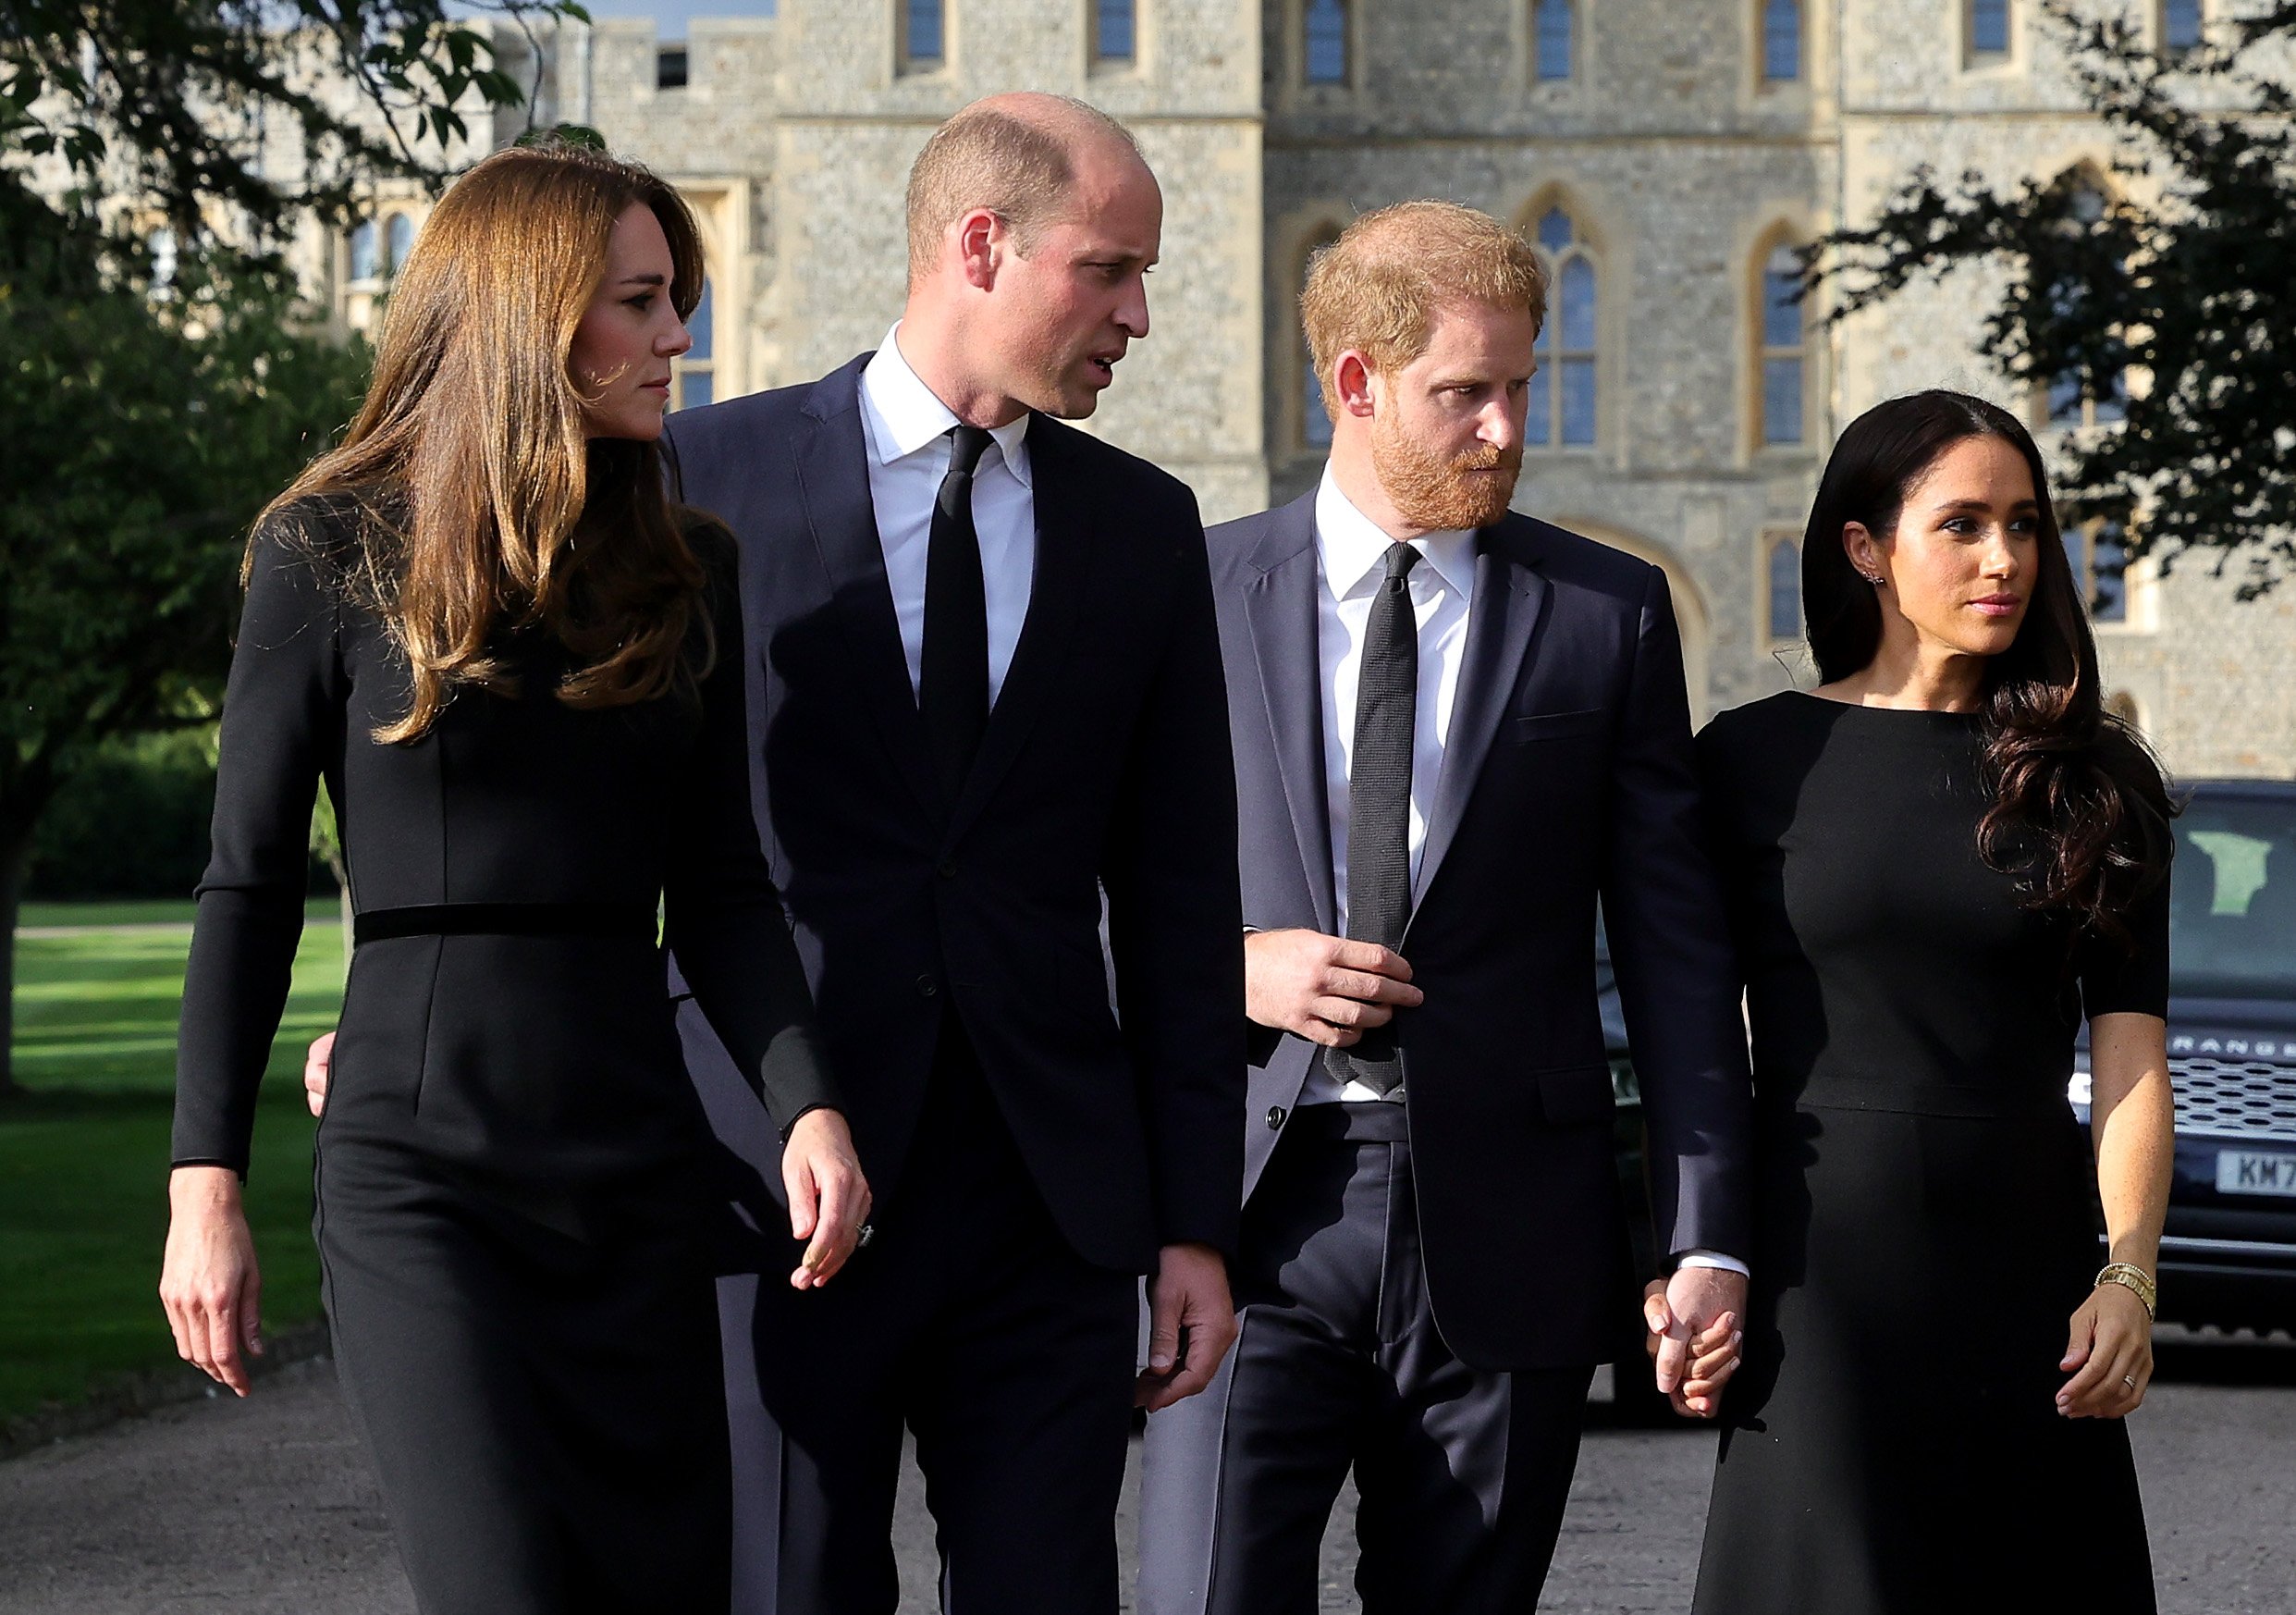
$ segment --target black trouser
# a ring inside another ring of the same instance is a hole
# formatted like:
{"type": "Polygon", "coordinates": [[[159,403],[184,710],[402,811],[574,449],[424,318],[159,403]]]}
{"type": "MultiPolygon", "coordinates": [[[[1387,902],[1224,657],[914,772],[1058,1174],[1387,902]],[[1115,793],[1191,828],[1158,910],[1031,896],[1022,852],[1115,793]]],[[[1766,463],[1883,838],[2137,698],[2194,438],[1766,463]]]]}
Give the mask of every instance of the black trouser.
{"type": "Polygon", "coordinates": [[[890,1535],[904,1424],[914,1434],[941,1553],[941,1605],[953,1615],[1112,1615],[1118,1595],[1114,1521],[1126,1456],[1138,1317],[1137,1276],[1090,1266],[1074,1252],[1053,1225],[952,1014],[942,1038],[913,1154],[891,1202],[877,1209],[873,1241],[822,1291],[798,1294],[775,1272],[761,1280],[755,1328],[759,1387],[780,1440],[772,1615],[891,1615],[899,1600],[890,1535]]]}
{"type": "Polygon", "coordinates": [[[1359,1495],[1357,1588],[1366,1615],[1525,1615],[1536,1606],[1566,1503],[1591,1368],[1485,1374],[1460,1364],[1442,1340],[1427,1301],[1404,1110],[1394,1103],[1311,1105],[1298,1110],[1246,1211],[1236,1287],[1241,1329],[1236,1348],[1209,1391],[1150,1418],[1141,1513],[1142,1615],[1310,1615],[1319,1608],[1320,1548],[1331,1510],[1352,1465],[1359,1495]]]}
{"type": "Polygon", "coordinates": [[[321,1142],[317,1230],[338,1374],[380,1477],[399,1550],[424,1615],[680,1615],[724,1609],[730,1595],[730,1473],[715,1298],[689,1181],[663,1182],[582,1203],[583,1227],[549,1227],[500,1198],[453,1181],[411,1152],[340,1138],[321,1142]]]}

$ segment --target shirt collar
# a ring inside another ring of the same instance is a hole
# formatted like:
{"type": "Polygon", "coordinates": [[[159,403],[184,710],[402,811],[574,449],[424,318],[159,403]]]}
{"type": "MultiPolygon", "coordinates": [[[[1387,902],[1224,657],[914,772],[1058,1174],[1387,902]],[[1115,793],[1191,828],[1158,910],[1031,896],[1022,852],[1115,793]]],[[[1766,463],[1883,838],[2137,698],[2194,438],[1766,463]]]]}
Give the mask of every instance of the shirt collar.
{"type": "MultiPolygon", "coordinates": [[[[925,450],[959,425],[958,417],[916,375],[902,354],[896,339],[900,327],[897,321],[863,371],[861,392],[871,452],[880,465],[891,463],[925,450]]],[[[990,429],[990,437],[1014,477],[1025,487],[1031,483],[1025,441],[1031,414],[1025,411],[1013,422],[990,429]]]]}
{"type": "MultiPolygon", "coordinates": [[[[1318,549],[1323,578],[1334,598],[1342,599],[1371,590],[1394,540],[1367,517],[1344,495],[1327,463],[1316,498],[1314,513],[1318,549]]],[[[1445,529],[1428,533],[1409,541],[1462,600],[1471,600],[1474,578],[1475,532],[1445,529]]]]}

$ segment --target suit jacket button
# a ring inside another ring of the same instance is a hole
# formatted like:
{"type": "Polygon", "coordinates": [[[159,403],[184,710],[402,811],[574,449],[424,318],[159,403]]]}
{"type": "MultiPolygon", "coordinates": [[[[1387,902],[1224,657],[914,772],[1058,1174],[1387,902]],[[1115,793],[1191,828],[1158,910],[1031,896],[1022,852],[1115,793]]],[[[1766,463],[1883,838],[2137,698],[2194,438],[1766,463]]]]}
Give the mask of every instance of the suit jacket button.
{"type": "Polygon", "coordinates": [[[939,864],[937,871],[939,877],[943,879],[952,879],[956,876],[957,870],[956,867],[952,861],[944,860],[939,864]]]}
{"type": "Polygon", "coordinates": [[[920,995],[928,999],[937,995],[939,986],[930,973],[918,976],[916,985],[920,995]]]}
{"type": "Polygon", "coordinates": [[[1271,1130],[1280,1130],[1287,1118],[1287,1112],[1284,1107],[1279,1105],[1271,1107],[1267,1114],[1267,1125],[1271,1130]]]}

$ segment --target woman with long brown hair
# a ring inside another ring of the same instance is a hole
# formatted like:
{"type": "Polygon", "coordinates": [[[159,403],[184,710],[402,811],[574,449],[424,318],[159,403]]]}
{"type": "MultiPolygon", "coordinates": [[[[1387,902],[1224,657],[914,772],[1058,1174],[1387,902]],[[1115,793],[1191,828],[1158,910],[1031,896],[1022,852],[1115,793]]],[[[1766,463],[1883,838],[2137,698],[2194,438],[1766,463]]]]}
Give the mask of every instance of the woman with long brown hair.
{"type": "Polygon", "coordinates": [[[725,1181],[681,1056],[656,920],[691,991],[783,1130],[798,1288],[825,1282],[853,1250],[868,1197],[813,1034],[808,993],[751,815],[731,539],[666,499],[656,441],[704,271],[696,226],[676,192],[643,169],[575,146],[546,145],[489,157],[447,191],[397,277],[367,401],[341,446],[318,459],[258,523],[244,568],[247,599],[224,709],[212,860],[203,881],[185,992],[163,1295],[180,1353],[242,1395],[258,1336],[259,1276],[239,1199],[255,1104],[300,931],[313,789],[324,776],[346,843],[356,943],[316,1148],[316,1231],[339,1375],[380,1473],[401,1555],[426,1613],[724,1609],[730,1575],[730,1483],[712,1269],[725,1181]]]}
{"type": "Polygon", "coordinates": [[[1695,1608],[1713,1615],[1869,1615],[1978,1609],[2151,1610],[2153,1594],[2141,1502],[2125,1424],[2150,1379],[2152,1288],[2174,1143],[2165,1041],[2170,805],[2157,766],[2100,698],[2097,656],[2032,438],[2013,415],[1972,397],[1937,390],[1884,402],[1846,429],[1824,472],[1803,546],[1804,609],[1822,684],[1725,713],[1700,736],[1702,780],[1746,983],[1757,1097],[1756,1230],[1744,1351],[1722,1409],[1725,1428],[1695,1608]],[[2067,1099],[2077,1034],[2086,1017],[2093,1066],[2093,1170],[2067,1099]],[[2093,1187],[2110,1244],[2100,1272],[2093,1187]]]}

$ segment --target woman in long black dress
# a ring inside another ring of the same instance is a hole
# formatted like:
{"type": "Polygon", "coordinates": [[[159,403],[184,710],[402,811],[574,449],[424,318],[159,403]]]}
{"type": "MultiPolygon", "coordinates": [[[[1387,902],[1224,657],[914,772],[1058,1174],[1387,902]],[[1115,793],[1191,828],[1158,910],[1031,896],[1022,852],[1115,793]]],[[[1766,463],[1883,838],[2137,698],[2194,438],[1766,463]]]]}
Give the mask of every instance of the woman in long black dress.
{"type": "Polygon", "coordinates": [[[694,992],[786,1132],[793,1231],[813,1240],[792,1283],[820,1283],[851,1254],[868,1197],[810,1026],[811,1003],[751,816],[731,537],[664,498],[656,440],[704,270],[694,223],[675,192],[643,170],[578,148],[543,147],[491,157],[448,191],[398,276],[367,401],[341,448],[319,459],[259,524],[246,561],[247,600],[224,708],[213,858],[203,882],[184,998],[164,1297],[181,1353],[243,1395],[246,1351],[257,1350],[258,1273],[239,1201],[253,1112],[300,931],[313,788],[324,775],[346,844],[357,939],[317,1145],[315,1227],[340,1376],[379,1472],[402,1559],[426,1613],[722,1610],[731,1572],[729,1465],[712,1275],[712,1214],[725,1213],[707,1125],[681,1066],[655,915],[694,992]]]}
{"type": "Polygon", "coordinates": [[[1929,1615],[1948,1610],[2150,1611],[2155,1605],[2142,1507],[2125,1424],[2151,1375],[2150,1295],[2174,1144],[2165,1048],[2168,807],[2157,767],[2100,702],[2095,651],[2030,436],[2008,413],[1964,395],[1931,392],[1882,404],[1847,429],[1823,475],[1803,551],[1805,610],[1823,685],[1725,713],[1700,738],[1703,779],[1747,982],[1757,1092],[1757,1220],[1744,1354],[1723,1401],[1724,1432],[1696,1602],[1703,1615],[1929,1615]],[[2082,1016],[2093,1047],[2094,1167],[2067,1100],[2082,1016]],[[2100,1193],[2112,1264],[2100,1274],[2092,1189],[2100,1193]]]}

